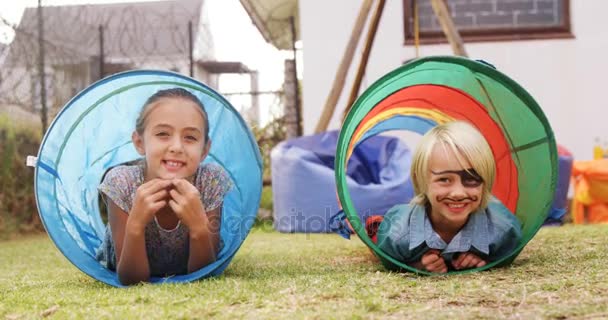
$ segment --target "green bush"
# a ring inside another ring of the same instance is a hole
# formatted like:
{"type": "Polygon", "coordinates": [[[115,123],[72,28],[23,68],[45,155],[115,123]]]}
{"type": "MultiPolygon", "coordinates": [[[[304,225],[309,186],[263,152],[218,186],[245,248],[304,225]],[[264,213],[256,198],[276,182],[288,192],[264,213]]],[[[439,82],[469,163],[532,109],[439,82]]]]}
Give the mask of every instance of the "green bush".
{"type": "Polygon", "coordinates": [[[263,186],[262,193],[260,203],[260,208],[272,211],[273,207],[272,190],[273,189],[269,186],[265,186],[264,188],[263,186]]]}
{"type": "Polygon", "coordinates": [[[35,155],[40,145],[41,136],[38,128],[17,124],[5,115],[0,115],[0,238],[6,238],[19,233],[43,230],[36,207],[33,182],[34,176],[34,169],[26,166],[26,155],[35,155]]]}
{"type": "Polygon", "coordinates": [[[262,194],[260,205],[260,208],[267,210],[272,211],[273,207],[272,198],[271,177],[270,166],[271,168],[270,157],[270,152],[276,145],[285,139],[286,135],[285,131],[284,118],[277,118],[265,126],[260,128],[257,127],[251,128],[258,144],[262,158],[264,171],[263,174],[263,180],[264,188],[262,194]]]}

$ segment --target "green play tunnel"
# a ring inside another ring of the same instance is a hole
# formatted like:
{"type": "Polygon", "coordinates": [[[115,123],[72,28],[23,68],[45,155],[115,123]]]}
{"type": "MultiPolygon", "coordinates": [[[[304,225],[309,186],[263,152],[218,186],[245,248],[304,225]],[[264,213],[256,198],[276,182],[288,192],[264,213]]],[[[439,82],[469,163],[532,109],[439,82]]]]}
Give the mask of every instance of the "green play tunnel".
{"type": "Polygon", "coordinates": [[[347,187],[346,165],[355,147],[367,138],[389,130],[407,130],[423,134],[437,124],[455,120],[466,120],[478,128],[492,147],[497,169],[493,195],[515,214],[522,224],[522,240],[517,249],[504,258],[477,269],[450,272],[458,273],[482,270],[511,263],[540,228],[550,211],[558,176],[557,150],[552,130],[540,107],[530,95],[514,81],[487,63],[456,57],[438,56],[417,59],[387,74],[374,83],[358,98],[344,121],[340,134],[336,154],[335,170],[338,198],[347,218],[355,232],[389,269],[401,269],[424,274],[428,273],[408,266],[383,252],[369,238],[354,206],[347,187]]]}

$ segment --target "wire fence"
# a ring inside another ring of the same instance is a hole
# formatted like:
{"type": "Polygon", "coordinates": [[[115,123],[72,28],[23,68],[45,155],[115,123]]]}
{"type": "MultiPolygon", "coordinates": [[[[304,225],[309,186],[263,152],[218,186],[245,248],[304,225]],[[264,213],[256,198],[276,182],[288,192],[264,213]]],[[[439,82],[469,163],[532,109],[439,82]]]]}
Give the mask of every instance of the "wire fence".
{"type": "MultiPolygon", "coordinates": [[[[108,75],[131,69],[157,69],[174,71],[191,76],[217,89],[219,74],[205,69],[202,62],[213,60],[213,43],[204,8],[204,1],[198,0],[148,2],[83,5],[45,6],[38,8],[26,8],[19,24],[12,24],[0,14],[0,28],[11,29],[15,36],[9,45],[0,49],[0,107],[23,117],[35,117],[40,119],[44,131],[50,121],[62,106],[72,97],[92,83],[108,75]]],[[[281,95],[277,94],[271,104],[280,104],[281,95]]]]}
{"type": "MultiPolygon", "coordinates": [[[[13,30],[14,37],[8,46],[0,47],[0,113],[7,112],[12,119],[21,122],[28,122],[42,127],[43,134],[58,111],[76,94],[97,80],[118,72],[134,69],[157,69],[173,71],[192,76],[216,89],[220,86],[220,72],[209,69],[207,62],[214,60],[212,37],[204,15],[203,0],[181,0],[116,4],[50,6],[35,8],[26,8],[19,24],[12,24],[0,14],[0,28],[13,30]]],[[[287,87],[276,91],[258,91],[257,77],[246,90],[239,92],[222,92],[225,96],[249,123],[261,149],[265,169],[270,168],[270,150],[279,142],[294,135],[294,116],[285,111],[285,106],[294,90],[287,87]]],[[[264,173],[264,184],[270,184],[270,174],[268,170],[264,173]]],[[[249,81],[251,74],[241,74],[241,82],[249,81]]],[[[226,80],[235,81],[226,75],[226,80]]]]}

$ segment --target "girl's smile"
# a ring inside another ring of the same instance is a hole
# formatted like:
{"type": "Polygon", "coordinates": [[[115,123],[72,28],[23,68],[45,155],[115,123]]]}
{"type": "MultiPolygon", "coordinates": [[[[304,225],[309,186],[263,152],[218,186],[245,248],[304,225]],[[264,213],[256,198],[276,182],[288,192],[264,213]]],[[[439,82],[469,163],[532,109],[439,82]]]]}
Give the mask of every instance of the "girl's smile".
{"type": "Polygon", "coordinates": [[[172,160],[163,160],[162,162],[166,169],[166,170],[171,171],[177,172],[178,171],[184,166],[185,166],[185,162],[172,160]]]}

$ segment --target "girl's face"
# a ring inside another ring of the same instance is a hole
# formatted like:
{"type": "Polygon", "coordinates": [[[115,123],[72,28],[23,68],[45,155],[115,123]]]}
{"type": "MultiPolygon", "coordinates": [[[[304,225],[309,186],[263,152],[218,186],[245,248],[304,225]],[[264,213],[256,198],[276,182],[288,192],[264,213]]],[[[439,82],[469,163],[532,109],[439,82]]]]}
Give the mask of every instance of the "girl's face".
{"type": "Polygon", "coordinates": [[[430,172],[428,174],[428,188],[426,195],[429,200],[431,207],[431,220],[445,225],[459,228],[465,224],[470,214],[478,209],[481,202],[483,187],[483,182],[480,176],[474,170],[468,161],[465,160],[466,169],[462,167],[453,151],[449,148],[445,148],[441,145],[435,145],[431,154],[429,165],[430,172]]]}
{"type": "Polygon", "coordinates": [[[133,142],[138,152],[146,157],[146,181],[156,178],[166,179],[181,178],[188,178],[194,175],[200,163],[206,157],[211,143],[205,140],[204,131],[204,121],[198,105],[191,101],[180,98],[164,98],[159,100],[149,113],[146,120],[143,135],[139,135],[137,132],[133,133],[133,142]]]}

